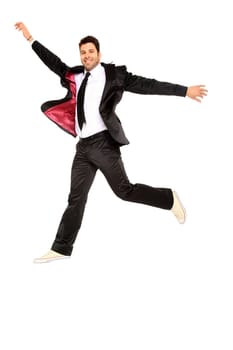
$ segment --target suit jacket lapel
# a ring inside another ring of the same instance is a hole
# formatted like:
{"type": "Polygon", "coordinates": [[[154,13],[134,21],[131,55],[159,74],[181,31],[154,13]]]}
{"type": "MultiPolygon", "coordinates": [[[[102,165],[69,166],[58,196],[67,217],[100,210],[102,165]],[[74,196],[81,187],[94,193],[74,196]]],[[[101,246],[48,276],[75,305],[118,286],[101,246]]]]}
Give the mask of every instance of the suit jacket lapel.
{"type": "Polygon", "coordinates": [[[106,96],[108,93],[113,82],[116,78],[115,65],[113,64],[108,64],[102,63],[100,64],[104,67],[106,76],[106,81],[102,97],[101,102],[101,103],[105,100],[106,96]]]}

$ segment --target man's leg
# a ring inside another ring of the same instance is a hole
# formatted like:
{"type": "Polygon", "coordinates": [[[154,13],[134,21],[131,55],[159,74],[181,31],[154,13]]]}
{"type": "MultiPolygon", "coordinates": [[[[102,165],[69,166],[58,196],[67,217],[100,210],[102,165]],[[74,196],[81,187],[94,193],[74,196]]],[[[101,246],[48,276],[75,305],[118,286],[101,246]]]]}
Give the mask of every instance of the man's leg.
{"type": "Polygon", "coordinates": [[[76,154],[74,158],[71,173],[71,183],[70,192],[68,200],[68,205],[61,219],[55,239],[49,252],[41,257],[34,260],[35,263],[45,262],[64,258],[70,256],[72,252],[74,243],[81,225],[82,220],[89,190],[93,182],[97,170],[96,166],[90,163],[87,158],[85,152],[78,142],[76,154]]]}
{"type": "Polygon", "coordinates": [[[131,184],[127,176],[121,156],[119,147],[116,144],[110,137],[107,137],[105,143],[102,143],[98,148],[97,146],[92,156],[92,160],[98,167],[101,170],[115,194],[122,199],[127,201],[144,204],[163,209],[172,210],[173,213],[177,218],[180,223],[183,223],[185,219],[185,212],[175,192],[168,188],[158,188],[138,183],[136,184],[131,184]]]}

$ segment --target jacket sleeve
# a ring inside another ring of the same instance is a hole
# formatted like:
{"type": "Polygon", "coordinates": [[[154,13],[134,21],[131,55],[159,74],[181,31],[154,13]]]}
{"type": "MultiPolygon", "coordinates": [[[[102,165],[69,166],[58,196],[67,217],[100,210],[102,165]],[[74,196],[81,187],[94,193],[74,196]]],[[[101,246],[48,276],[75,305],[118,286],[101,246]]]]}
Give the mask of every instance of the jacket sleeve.
{"type": "Polygon", "coordinates": [[[36,53],[45,65],[55,73],[59,75],[60,77],[64,76],[68,68],[66,64],[61,61],[61,59],[54,54],[40,43],[38,41],[34,41],[32,45],[32,48],[36,53]]]}
{"type": "Polygon", "coordinates": [[[126,72],[125,83],[125,91],[127,91],[140,94],[149,94],[154,95],[152,94],[161,95],[173,95],[185,97],[186,96],[187,88],[186,86],[171,83],[167,82],[162,82],[154,79],[150,79],[135,75],[131,74],[133,73],[126,72]]]}

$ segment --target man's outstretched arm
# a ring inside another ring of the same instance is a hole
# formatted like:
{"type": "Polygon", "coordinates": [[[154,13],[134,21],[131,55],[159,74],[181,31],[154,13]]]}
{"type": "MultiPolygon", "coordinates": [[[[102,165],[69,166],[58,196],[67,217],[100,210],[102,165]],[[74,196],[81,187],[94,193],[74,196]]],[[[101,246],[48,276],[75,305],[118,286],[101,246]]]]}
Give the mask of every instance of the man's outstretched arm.
{"type": "Polygon", "coordinates": [[[185,97],[186,96],[200,103],[204,96],[207,96],[208,91],[205,87],[205,85],[185,86],[168,82],[160,81],[153,79],[135,75],[126,71],[125,86],[125,91],[142,94],[170,95],[181,96],[185,97]]]}
{"type": "Polygon", "coordinates": [[[64,76],[68,68],[66,64],[61,61],[61,59],[54,54],[40,43],[34,39],[28,29],[23,22],[18,22],[15,24],[15,28],[19,31],[21,31],[23,35],[26,39],[28,42],[32,43],[32,48],[47,67],[51,69],[54,73],[58,74],[60,77],[64,76]]]}

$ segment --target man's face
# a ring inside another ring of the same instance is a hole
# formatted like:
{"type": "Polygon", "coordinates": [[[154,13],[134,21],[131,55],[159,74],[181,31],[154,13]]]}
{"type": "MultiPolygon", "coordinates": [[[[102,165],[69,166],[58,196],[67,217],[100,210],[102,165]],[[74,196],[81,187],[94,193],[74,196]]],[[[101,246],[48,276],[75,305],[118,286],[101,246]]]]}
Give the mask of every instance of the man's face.
{"type": "Polygon", "coordinates": [[[80,48],[80,58],[83,65],[87,71],[90,71],[98,65],[100,61],[101,55],[97,50],[94,44],[92,43],[85,43],[87,44],[82,44],[80,48]]]}

